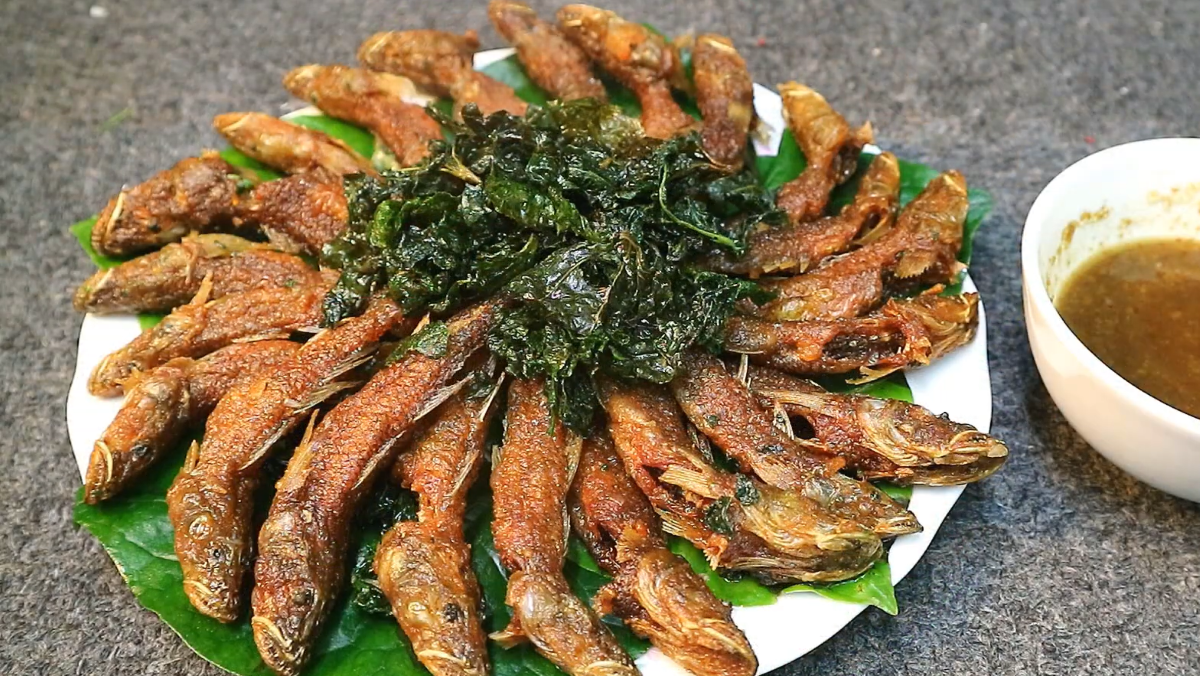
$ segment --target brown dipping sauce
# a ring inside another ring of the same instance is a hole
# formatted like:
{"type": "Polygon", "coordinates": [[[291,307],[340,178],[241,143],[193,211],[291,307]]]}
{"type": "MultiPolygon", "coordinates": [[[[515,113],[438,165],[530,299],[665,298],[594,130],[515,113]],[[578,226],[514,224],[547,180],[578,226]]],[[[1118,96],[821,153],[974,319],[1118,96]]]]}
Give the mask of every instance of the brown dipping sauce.
{"type": "Polygon", "coordinates": [[[1200,240],[1166,239],[1136,242],[1099,252],[1086,261],[1067,279],[1056,300],[1057,309],[1072,331],[1094,355],[1124,378],[1149,395],[1195,417],[1200,417],[1200,240]]]}

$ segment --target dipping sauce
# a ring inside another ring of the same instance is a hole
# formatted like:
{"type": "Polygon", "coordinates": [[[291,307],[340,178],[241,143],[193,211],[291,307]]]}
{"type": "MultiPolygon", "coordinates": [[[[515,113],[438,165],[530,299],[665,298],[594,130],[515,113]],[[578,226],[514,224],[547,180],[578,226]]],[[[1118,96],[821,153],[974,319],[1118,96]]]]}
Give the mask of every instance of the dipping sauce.
{"type": "Polygon", "coordinates": [[[1146,393],[1192,416],[1200,417],[1200,240],[1165,239],[1135,242],[1099,252],[1084,262],[1064,283],[1055,303],[1066,324],[1089,350],[1114,371],[1146,393]]]}

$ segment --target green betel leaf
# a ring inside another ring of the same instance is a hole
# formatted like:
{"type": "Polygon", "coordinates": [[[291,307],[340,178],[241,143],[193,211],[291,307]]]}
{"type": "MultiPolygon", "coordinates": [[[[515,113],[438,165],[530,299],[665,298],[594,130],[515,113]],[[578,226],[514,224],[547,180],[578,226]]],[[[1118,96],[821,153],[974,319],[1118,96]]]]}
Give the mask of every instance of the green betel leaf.
{"type": "Polygon", "coordinates": [[[233,148],[227,148],[219,152],[220,157],[231,165],[254,173],[260,181],[268,181],[281,178],[283,174],[251,158],[240,151],[233,148]]]}
{"type": "Polygon", "coordinates": [[[123,262],[123,260],[98,253],[91,244],[91,239],[93,228],[97,220],[96,215],[88,219],[78,222],[70,226],[69,230],[73,234],[83,250],[97,267],[102,270],[111,268],[123,262]]]}
{"type": "Polygon", "coordinates": [[[773,590],[750,578],[733,579],[723,576],[712,569],[702,552],[689,542],[673,536],[668,538],[668,548],[674,553],[684,558],[689,564],[705,581],[708,587],[717,598],[737,606],[750,606],[773,605],[776,600],[776,594],[773,590]]]}
{"type": "MultiPolygon", "coordinates": [[[[267,676],[271,673],[261,661],[253,641],[248,618],[226,625],[199,614],[191,605],[182,591],[182,572],[174,553],[173,532],[167,513],[165,494],[183,462],[182,450],[153,469],[140,482],[125,493],[96,507],[83,502],[81,488],[74,511],[75,521],[94,535],[112,558],[139,602],[162,618],[197,654],[225,669],[243,676],[267,676]]],[[[305,673],[314,676],[345,676],[364,674],[375,676],[421,676],[427,673],[419,664],[393,618],[370,615],[346,603],[349,592],[332,612],[328,626],[314,649],[314,659],[305,673]]]]}
{"type": "Polygon", "coordinates": [[[546,92],[533,82],[525,72],[515,54],[488,65],[482,69],[483,73],[513,88],[518,97],[528,103],[538,105],[546,105],[548,98],[546,92]]]}
{"type": "Polygon", "coordinates": [[[868,570],[854,579],[826,585],[808,584],[796,585],[786,588],[784,592],[799,591],[810,591],[837,601],[874,606],[893,616],[897,614],[898,608],[891,579],[890,566],[885,558],[879,560],[868,570]]]}
{"type": "Polygon", "coordinates": [[[371,158],[375,151],[375,140],[373,134],[362,128],[341,120],[321,114],[316,115],[302,115],[290,117],[288,121],[307,128],[323,132],[346,143],[350,148],[365,158],[371,158]]]}

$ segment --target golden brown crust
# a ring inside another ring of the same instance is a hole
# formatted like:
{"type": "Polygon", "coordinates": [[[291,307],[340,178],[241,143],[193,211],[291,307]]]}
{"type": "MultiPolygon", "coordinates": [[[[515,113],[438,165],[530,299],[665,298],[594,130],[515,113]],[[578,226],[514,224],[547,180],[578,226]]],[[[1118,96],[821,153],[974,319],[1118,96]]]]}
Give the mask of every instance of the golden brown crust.
{"type": "Polygon", "coordinates": [[[415,351],[385,367],[359,390],[332,409],[297,449],[280,481],[268,516],[258,536],[259,556],[255,566],[252,627],[259,652],[268,666],[282,674],[295,674],[303,666],[321,625],[340,589],[351,521],[358,504],[379,474],[390,468],[399,449],[397,440],[455,390],[445,386],[462,367],[467,358],[484,344],[495,309],[487,304],[465,309],[448,322],[449,338],[444,357],[430,357],[415,351]]]}
{"type": "Polygon", "coordinates": [[[251,511],[261,463],[274,444],[302,420],[305,413],[347,385],[337,379],[368,357],[387,332],[403,320],[399,310],[390,300],[375,299],[364,314],[319,333],[283,364],[234,389],[219,401],[208,423],[203,445],[193,451],[167,494],[168,513],[175,531],[175,550],[183,570],[185,591],[193,605],[205,615],[227,622],[238,618],[241,600],[240,587],[252,551],[251,511]]]}
{"type": "Polygon", "coordinates": [[[877,240],[852,252],[827,260],[810,272],[792,278],[764,283],[764,287],[777,293],[777,298],[757,308],[743,304],[741,309],[762,318],[799,321],[856,316],[876,307],[887,290],[905,291],[924,284],[951,283],[964,268],[956,259],[962,243],[963,229],[969,205],[965,180],[960,173],[952,171],[938,176],[902,210],[894,226],[877,240]]]}
{"type": "Polygon", "coordinates": [[[599,563],[615,578],[598,592],[596,602],[601,611],[618,615],[638,634],[648,638],[666,654],[697,676],[754,676],[758,663],[743,633],[733,624],[728,606],[717,599],[687,563],[667,550],[655,512],[627,474],[607,434],[600,432],[584,441],[578,472],[571,491],[571,523],[599,563]]]}
{"type": "Polygon", "coordinates": [[[97,218],[92,231],[91,242],[96,251],[106,255],[126,256],[179,240],[191,232],[208,232],[228,230],[234,226],[233,215],[239,200],[239,190],[243,180],[238,171],[213,152],[206,152],[200,157],[187,158],[132,188],[124,189],[111,200],[97,218]]]}
{"type": "Polygon", "coordinates": [[[753,363],[773,366],[793,374],[810,376],[817,375],[859,373],[856,383],[874,380],[900,369],[924,365],[971,340],[978,322],[976,293],[957,296],[925,295],[910,299],[891,300],[879,310],[865,317],[795,322],[772,322],[741,316],[732,317],[727,326],[725,349],[731,352],[748,355],[753,363]]]}
{"type": "Polygon", "coordinates": [[[683,371],[670,386],[689,420],[738,464],[744,472],[757,476],[767,484],[784,490],[792,500],[814,502],[808,511],[820,526],[813,531],[821,534],[818,539],[844,540],[846,545],[866,546],[873,534],[894,535],[918,531],[920,527],[914,516],[874,487],[838,473],[844,462],[817,442],[793,438],[774,424],[771,413],[763,409],[745,384],[729,373],[716,357],[696,351],[685,354],[683,371]]]}
{"type": "Polygon", "coordinates": [[[603,85],[594,75],[587,55],[564,35],[554,24],[540,19],[528,5],[511,0],[492,0],[488,6],[488,14],[493,24],[506,41],[512,44],[523,67],[531,80],[548,93],[551,99],[570,100],[588,98],[604,101],[608,98],[603,85]]]}
{"type": "Polygon", "coordinates": [[[319,131],[260,113],[246,112],[218,114],[213,121],[213,126],[233,147],[257,161],[289,174],[315,172],[334,177],[359,173],[376,174],[369,161],[356,153],[344,142],[319,131]]]}
{"type": "Polygon", "coordinates": [[[900,177],[898,160],[890,153],[883,153],[874,159],[861,181],[854,201],[836,215],[814,220],[791,222],[781,227],[769,227],[751,235],[748,252],[738,259],[729,256],[708,260],[707,265],[714,270],[757,278],[763,275],[778,275],[802,273],[828,257],[844,251],[863,229],[869,230],[876,238],[889,228],[899,199],[900,177]]]}
{"type": "Polygon", "coordinates": [[[81,285],[74,297],[74,306],[79,312],[106,313],[166,312],[188,302],[198,293],[205,278],[212,284],[207,296],[213,300],[234,293],[269,287],[289,288],[317,283],[319,273],[303,260],[232,235],[208,234],[192,236],[106,270],[99,271],[81,285]]]}
{"type": "Polygon", "coordinates": [[[777,196],[777,205],[786,212],[793,223],[818,218],[826,207],[832,189],[849,178],[854,173],[862,147],[874,140],[870,124],[852,132],[847,123],[820,94],[810,88],[795,82],[779,85],[785,120],[805,156],[806,166],[800,176],[784,185],[777,196]]]}
{"type": "Polygon", "coordinates": [[[473,30],[461,36],[442,31],[425,29],[408,31],[379,33],[368,38],[359,48],[358,59],[370,69],[404,76],[439,95],[451,97],[455,103],[455,115],[466,105],[473,102],[485,116],[503,110],[515,115],[523,115],[527,106],[509,86],[474,70],[471,60],[480,43],[473,30]]]}
{"type": "Polygon", "coordinates": [[[257,224],[274,246],[289,252],[318,255],[324,246],[344,231],[348,221],[347,201],[340,181],[331,182],[311,175],[297,175],[263,183],[255,188],[237,210],[237,216],[240,221],[257,224]]]}
{"type": "Polygon", "coordinates": [[[646,136],[664,139],[688,132],[696,127],[697,122],[681,109],[672,96],[670,80],[680,68],[678,52],[660,36],[640,24],[626,21],[614,13],[587,5],[574,4],[562,7],[557,14],[558,24],[563,33],[602,68],[635,93],[642,107],[642,125],[646,136]]]}
{"type": "Polygon", "coordinates": [[[904,484],[953,485],[977,481],[993,473],[1007,459],[1008,451],[1004,444],[969,425],[954,422],[919,406],[898,400],[828,392],[813,383],[770,368],[754,367],[749,370],[750,387],[769,405],[780,404],[789,415],[803,417],[813,430],[815,438],[847,461],[847,468],[865,480],[885,479],[904,484]]]}
{"type": "Polygon", "coordinates": [[[300,348],[300,344],[288,341],[266,341],[230,345],[200,359],[177,358],[132,381],[120,411],[94,446],[84,483],[84,500],[90,504],[96,504],[119,493],[165,453],[173,451],[186,430],[204,419],[223,395],[235,386],[281,363],[300,348]]]}
{"type": "Polygon", "coordinates": [[[578,459],[580,445],[577,438],[569,439],[560,421],[553,420],[541,380],[516,381],[510,386],[504,443],[495,459],[491,478],[495,514],[493,525],[496,550],[504,567],[511,572],[506,601],[514,613],[507,629],[492,637],[504,646],[528,639],[541,654],[572,676],[635,676],[636,668],[595,614],[572,593],[562,574],[568,532],[566,497],[578,459]]]}
{"type": "Polygon", "coordinates": [[[285,338],[295,331],[315,328],[321,320],[321,307],[324,296],[336,280],[336,275],[327,274],[316,282],[294,288],[266,287],[228,295],[216,300],[207,301],[207,293],[203,289],[192,302],[176,309],[156,325],[146,330],[127,345],[104,358],[95,368],[89,381],[89,392],[99,396],[115,396],[121,392],[124,381],[136,373],[147,371],[177,357],[199,357],[236,342],[273,338],[285,338]]]}
{"type": "Polygon", "coordinates": [[[492,396],[470,399],[459,393],[442,405],[427,429],[418,436],[396,464],[403,485],[417,493],[419,504],[418,520],[399,522],[384,536],[378,548],[374,564],[380,587],[389,601],[394,614],[420,661],[436,676],[483,676],[488,673],[486,636],[480,621],[480,589],[470,566],[470,546],[464,541],[463,524],[467,493],[480,472],[491,409],[492,396]]]}
{"type": "Polygon", "coordinates": [[[753,101],[753,83],[744,61],[729,38],[714,34],[703,34],[696,38],[692,54],[697,103],[702,117],[702,142],[706,153],[716,162],[736,170],[742,168],[749,132],[755,116],[753,101]]]}
{"type": "Polygon", "coordinates": [[[386,73],[337,65],[308,65],[290,71],[283,79],[284,86],[295,96],[316,106],[329,115],[368,128],[394,155],[397,163],[403,167],[415,165],[427,156],[429,142],[443,138],[440,126],[422,107],[403,100],[416,94],[413,83],[405,78],[386,73]]]}

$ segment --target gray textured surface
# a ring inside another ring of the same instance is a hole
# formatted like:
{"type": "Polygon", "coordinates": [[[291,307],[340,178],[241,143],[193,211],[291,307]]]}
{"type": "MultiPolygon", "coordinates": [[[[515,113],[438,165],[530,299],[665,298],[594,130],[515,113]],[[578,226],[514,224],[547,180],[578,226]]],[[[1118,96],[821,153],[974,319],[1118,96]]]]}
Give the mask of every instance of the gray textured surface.
{"type": "MultiPolygon", "coordinates": [[[[998,204],[979,241],[974,272],[988,305],[996,432],[1010,443],[1014,458],[999,475],[967,490],[921,564],[899,588],[900,617],[867,612],[824,646],[780,673],[958,673],[962,674],[1199,673],[1200,665],[1200,509],[1137,484],[1092,453],[1055,410],[1034,372],[1020,313],[1018,237],[1024,214],[1041,186],[1060,168],[1100,147],[1151,136],[1196,134],[1200,129],[1196,64],[1200,62],[1200,3],[1103,1],[881,2],[724,3],[692,0],[612,1],[612,8],[672,32],[704,28],[730,33],[761,83],[800,78],[823,92],[852,120],[872,119],[883,147],[936,166],[961,168],[973,183],[991,189],[998,204]]],[[[71,525],[71,501],[79,479],[68,448],[63,411],[79,322],[69,305],[70,292],[91,268],[64,228],[98,209],[123,182],[139,180],[216,140],[207,127],[213,113],[243,109],[278,110],[288,99],[277,83],[285,69],[306,62],[349,61],[359,40],[380,27],[487,28],[483,0],[315,2],[97,2],[109,11],[106,19],[89,16],[90,2],[7,0],[0,4],[0,477],[0,674],[216,674],[150,614],[139,608],[96,543],[71,525]],[[105,123],[126,109],[122,124],[105,123]]],[[[498,47],[497,37],[486,28],[485,42],[498,47]]]]}

